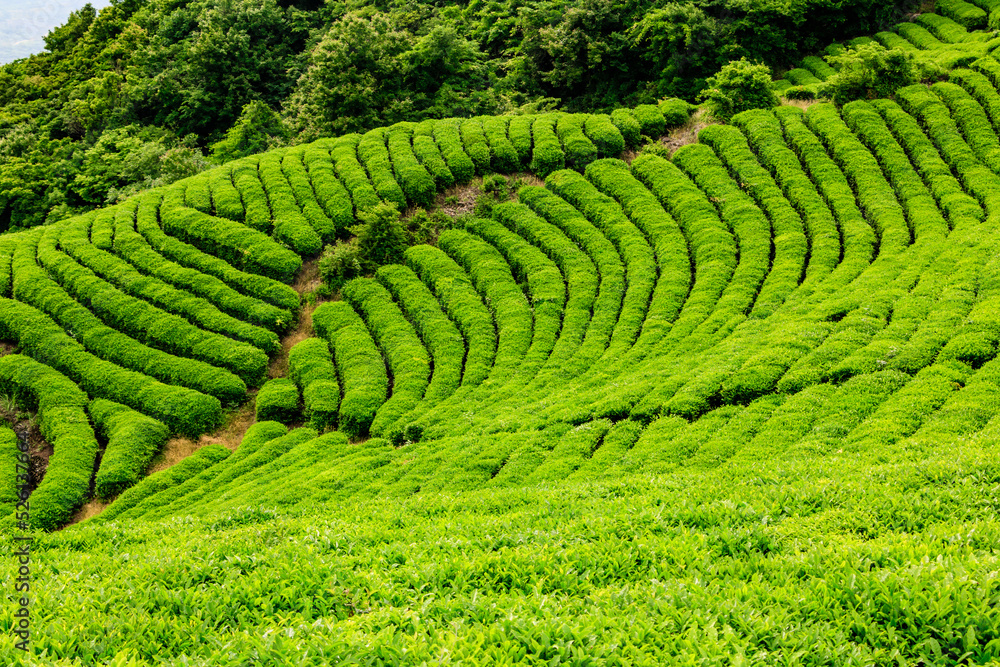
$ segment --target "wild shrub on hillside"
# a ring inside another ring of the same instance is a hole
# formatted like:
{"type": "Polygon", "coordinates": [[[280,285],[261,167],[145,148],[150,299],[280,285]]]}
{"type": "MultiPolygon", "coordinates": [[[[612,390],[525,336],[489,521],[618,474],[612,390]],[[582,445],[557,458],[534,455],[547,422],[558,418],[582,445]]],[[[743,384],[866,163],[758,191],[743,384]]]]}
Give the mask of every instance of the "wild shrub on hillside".
{"type": "Polygon", "coordinates": [[[898,89],[917,82],[917,73],[912,54],[900,49],[887,49],[879,44],[871,43],[849,50],[844,55],[828,57],[828,61],[839,69],[838,73],[829,79],[821,88],[821,94],[832,99],[836,104],[844,104],[853,100],[891,97],[898,89]]]}
{"type": "Polygon", "coordinates": [[[402,263],[403,253],[408,245],[405,231],[400,222],[400,215],[396,206],[390,203],[382,203],[371,210],[360,214],[362,224],[357,231],[358,260],[364,272],[371,271],[380,266],[392,263],[402,263]]]}
{"type": "Polygon", "coordinates": [[[713,115],[719,120],[726,121],[734,115],[743,111],[759,108],[772,108],[778,104],[778,99],[771,87],[771,69],[766,65],[752,62],[742,57],[739,61],[733,61],[722,67],[718,73],[707,81],[709,88],[701,93],[700,98],[706,100],[713,115]]]}

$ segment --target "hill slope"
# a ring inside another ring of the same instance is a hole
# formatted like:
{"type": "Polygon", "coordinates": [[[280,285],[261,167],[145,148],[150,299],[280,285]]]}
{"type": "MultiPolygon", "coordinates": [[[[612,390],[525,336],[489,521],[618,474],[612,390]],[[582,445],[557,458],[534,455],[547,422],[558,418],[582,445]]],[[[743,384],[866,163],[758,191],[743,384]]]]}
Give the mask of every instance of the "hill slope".
{"type": "MultiPolygon", "coordinates": [[[[907,87],[890,100],[745,112],[728,125],[711,125],[668,159],[649,153],[619,160],[640,134],[662,135],[668,114],[687,115],[686,104],[667,103],[602,115],[551,114],[402,124],[249,158],[67,222],[0,238],[0,334],[22,352],[0,357],[0,384],[33,410],[55,451],[31,501],[34,526],[58,527],[92,489],[124,493],[97,519],[40,538],[35,644],[41,663],[165,662],[169,664],[495,663],[641,664],[742,662],[759,664],[986,663],[1000,652],[996,518],[1000,235],[1000,61],[988,53],[939,83],[907,87]],[[425,205],[440,188],[482,174],[526,169],[545,179],[480,218],[467,218],[371,277],[355,279],[312,313],[314,333],[289,354],[290,380],[268,377],[268,363],[299,310],[299,295],[287,285],[307,257],[380,201],[425,205]],[[235,452],[210,445],[169,470],[138,480],[166,433],[207,433],[260,385],[257,419],[235,452]]],[[[13,505],[14,479],[3,476],[0,500],[13,505]]],[[[0,655],[15,656],[14,637],[3,638],[0,655]]]]}

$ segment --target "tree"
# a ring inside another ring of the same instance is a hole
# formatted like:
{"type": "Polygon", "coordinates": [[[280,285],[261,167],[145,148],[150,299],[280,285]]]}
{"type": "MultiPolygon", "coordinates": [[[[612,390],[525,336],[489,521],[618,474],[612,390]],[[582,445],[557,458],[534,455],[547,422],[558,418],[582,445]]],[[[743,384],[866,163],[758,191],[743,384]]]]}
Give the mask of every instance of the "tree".
{"type": "Polygon", "coordinates": [[[235,124],[227,131],[224,139],[212,145],[211,150],[212,158],[220,163],[262,152],[288,141],[289,133],[281,117],[263,102],[255,100],[244,106],[235,124]]]}
{"type": "Polygon", "coordinates": [[[900,49],[888,50],[880,44],[871,43],[851,49],[839,56],[830,56],[826,59],[833,66],[839,69],[838,73],[829,79],[820,89],[821,94],[830,98],[839,105],[855,100],[891,97],[898,89],[915,83],[918,78],[912,55],[900,49]]]}
{"type": "Polygon", "coordinates": [[[399,212],[394,204],[384,202],[369,210],[358,214],[363,224],[357,230],[357,239],[359,260],[366,271],[372,271],[382,265],[402,262],[404,252],[408,245],[406,233],[401,224],[399,212]]]}
{"type": "Polygon", "coordinates": [[[759,108],[768,109],[778,105],[778,99],[771,87],[771,70],[767,65],[750,62],[745,57],[737,61],[733,61],[722,67],[718,73],[707,81],[709,88],[702,93],[700,98],[708,101],[709,106],[714,116],[721,121],[727,121],[734,115],[746,110],[759,108]]]}

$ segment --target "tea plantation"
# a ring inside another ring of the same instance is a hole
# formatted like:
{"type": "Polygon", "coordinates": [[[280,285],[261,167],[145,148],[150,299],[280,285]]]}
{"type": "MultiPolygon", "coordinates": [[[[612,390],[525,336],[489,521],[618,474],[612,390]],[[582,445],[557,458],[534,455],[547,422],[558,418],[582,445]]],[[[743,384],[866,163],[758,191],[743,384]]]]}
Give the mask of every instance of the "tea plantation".
{"type": "MultiPolygon", "coordinates": [[[[34,413],[53,451],[44,477],[30,495],[30,527],[17,522],[16,438],[0,431],[0,505],[5,535],[33,535],[32,655],[26,659],[9,632],[0,637],[0,661],[42,665],[916,665],[997,664],[1000,646],[1000,183],[1000,40],[957,19],[972,11],[957,0],[877,40],[916,51],[948,73],[944,81],[905,87],[893,98],[752,110],[706,128],[669,158],[635,147],[687,121],[691,107],[676,100],[603,114],[552,113],[404,123],[246,158],[65,222],[0,237],[0,366],[0,390],[34,413]],[[429,207],[445,189],[494,172],[537,175],[487,217],[462,217],[431,244],[410,246],[403,261],[350,281],[312,312],[311,335],[290,349],[287,377],[269,377],[269,366],[300,316],[301,296],[290,286],[304,263],[380,203],[429,207]],[[170,436],[209,434],[251,399],[257,415],[235,452],[213,443],[157,474],[144,473],[170,436]],[[57,531],[91,498],[115,500],[97,516],[57,531]]],[[[1,571],[10,603],[16,567],[8,557],[1,571]]],[[[0,607],[0,628],[16,627],[15,604],[0,607]]],[[[801,89],[817,83],[793,69],[787,80],[801,89]]]]}

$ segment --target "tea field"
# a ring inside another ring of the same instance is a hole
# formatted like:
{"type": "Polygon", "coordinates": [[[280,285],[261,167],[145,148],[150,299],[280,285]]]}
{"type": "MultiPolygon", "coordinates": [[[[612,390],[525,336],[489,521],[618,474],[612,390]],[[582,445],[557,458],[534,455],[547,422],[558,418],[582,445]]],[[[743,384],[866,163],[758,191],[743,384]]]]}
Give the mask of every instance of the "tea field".
{"type": "MultiPolygon", "coordinates": [[[[16,436],[2,430],[0,500],[5,535],[33,535],[32,664],[61,665],[938,665],[995,663],[1000,655],[1000,358],[1000,39],[957,21],[968,11],[957,1],[875,39],[920,52],[947,80],[905,87],[891,100],[805,103],[740,113],[728,124],[708,125],[669,157],[636,147],[687,122],[693,108],[677,99],[604,114],[547,113],[405,123],[255,155],[61,223],[0,236],[0,390],[35,417],[54,453],[30,500],[30,526],[17,518],[16,436]],[[310,335],[289,350],[287,374],[272,371],[305,306],[293,284],[304,264],[384,201],[406,210],[432,206],[454,187],[493,173],[525,175],[514,199],[493,205],[490,217],[461,216],[429,244],[410,246],[403,261],[350,281],[311,311],[310,335]],[[251,400],[257,417],[234,451],[214,443],[155,475],[145,471],[170,437],[212,434],[251,400]],[[97,516],[62,528],[91,499],[114,500],[97,516]]],[[[817,83],[793,69],[777,88],[802,91],[817,83]]],[[[17,664],[16,635],[0,636],[0,660],[17,664]]],[[[15,604],[0,607],[0,627],[15,627],[15,604]]],[[[13,591],[14,567],[8,558],[2,571],[5,591],[13,591]]]]}

